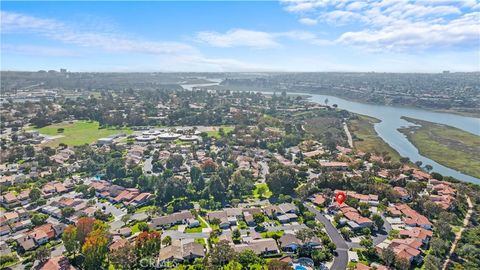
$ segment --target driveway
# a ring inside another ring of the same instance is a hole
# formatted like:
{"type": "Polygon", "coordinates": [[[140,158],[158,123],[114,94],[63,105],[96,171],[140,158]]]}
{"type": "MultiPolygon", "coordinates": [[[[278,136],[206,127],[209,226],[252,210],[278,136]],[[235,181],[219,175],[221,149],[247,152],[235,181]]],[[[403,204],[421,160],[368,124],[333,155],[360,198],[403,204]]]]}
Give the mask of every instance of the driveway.
{"type": "Polygon", "coordinates": [[[146,159],[143,164],[143,173],[144,175],[148,175],[147,172],[152,172],[153,167],[152,162],[153,158],[151,157],[150,157],[146,159]]]}
{"type": "Polygon", "coordinates": [[[51,252],[51,256],[49,257],[54,257],[63,255],[63,252],[67,251],[66,250],[64,244],[60,244],[60,245],[54,247],[51,252]]]}
{"type": "Polygon", "coordinates": [[[259,161],[258,164],[260,164],[261,168],[260,177],[261,175],[261,182],[264,183],[266,179],[266,176],[269,172],[269,167],[267,162],[263,161],[259,161]]]}
{"type": "Polygon", "coordinates": [[[308,208],[308,210],[312,212],[316,215],[316,219],[325,225],[325,230],[326,228],[327,233],[336,246],[336,250],[337,254],[335,255],[333,264],[330,270],[343,270],[347,269],[348,259],[348,254],[347,252],[349,248],[346,242],[343,238],[338,231],[322,213],[315,208],[306,203],[303,204],[308,208]]]}
{"type": "Polygon", "coordinates": [[[101,209],[105,208],[104,212],[107,214],[111,213],[115,218],[115,220],[119,220],[121,217],[122,216],[126,214],[126,210],[122,209],[120,209],[109,203],[106,203],[98,202],[94,205],[99,209],[101,209]]]}

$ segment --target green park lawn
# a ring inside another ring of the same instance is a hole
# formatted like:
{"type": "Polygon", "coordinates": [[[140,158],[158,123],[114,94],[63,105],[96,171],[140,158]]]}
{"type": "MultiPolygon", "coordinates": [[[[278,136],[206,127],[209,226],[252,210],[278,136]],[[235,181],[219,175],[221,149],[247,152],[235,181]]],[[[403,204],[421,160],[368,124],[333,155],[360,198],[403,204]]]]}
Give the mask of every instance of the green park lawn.
{"type": "Polygon", "coordinates": [[[128,128],[100,128],[99,122],[91,121],[77,121],[73,122],[66,122],[62,123],[54,124],[44,127],[37,129],[39,133],[51,136],[62,136],[48,143],[49,146],[57,146],[61,143],[65,144],[69,146],[76,146],[86,144],[94,143],[97,139],[105,137],[116,134],[122,133],[131,134],[132,130],[128,128]],[[63,132],[59,132],[60,128],[64,128],[63,132]]]}

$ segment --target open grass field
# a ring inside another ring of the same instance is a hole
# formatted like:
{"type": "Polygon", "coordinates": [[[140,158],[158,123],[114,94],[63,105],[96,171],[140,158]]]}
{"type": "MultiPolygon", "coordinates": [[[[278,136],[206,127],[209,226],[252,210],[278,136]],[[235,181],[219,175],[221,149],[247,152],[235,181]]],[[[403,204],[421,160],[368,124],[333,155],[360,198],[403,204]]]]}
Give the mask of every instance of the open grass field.
{"type": "Polygon", "coordinates": [[[118,129],[112,128],[100,128],[99,123],[92,121],[77,121],[73,122],[66,122],[57,124],[53,124],[48,126],[37,129],[41,134],[52,136],[57,136],[59,137],[47,143],[47,145],[52,146],[58,146],[61,142],[69,146],[76,146],[85,144],[89,144],[94,142],[100,138],[105,137],[116,134],[123,133],[129,134],[133,132],[127,128],[118,129]],[[63,132],[59,132],[60,128],[64,128],[63,132]]]}
{"type": "Polygon", "coordinates": [[[425,156],[443,165],[469,175],[480,178],[480,136],[475,135],[450,126],[404,117],[405,120],[420,125],[420,127],[409,127],[398,130],[406,135],[409,140],[419,149],[420,154],[425,156]]]}
{"type": "Polygon", "coordinates": [[[391,147],[380,137],[379,137],[374,128],[374,124],[379,122],[378,119],[362,115],[359,115],[359,118],[356,120],[352,120],[348,123],[349,129],[352,134],[354,147],[357,151],[374,153],[375,152],[384,153],[382,152],[387,152],[394,162],[398,162],[400,158],[399,153],[391,147]]]}
{"type": "Polygon", "coordinates": [[[205,132],[207,133],[209,137],[212,137],[217,139],[220,138],[219,129],[222,128],[225,134],[229,133],[229,132],[233,131],[234,127],[228,126],[222,126],[217,128],[214,130],[205,132]]]}

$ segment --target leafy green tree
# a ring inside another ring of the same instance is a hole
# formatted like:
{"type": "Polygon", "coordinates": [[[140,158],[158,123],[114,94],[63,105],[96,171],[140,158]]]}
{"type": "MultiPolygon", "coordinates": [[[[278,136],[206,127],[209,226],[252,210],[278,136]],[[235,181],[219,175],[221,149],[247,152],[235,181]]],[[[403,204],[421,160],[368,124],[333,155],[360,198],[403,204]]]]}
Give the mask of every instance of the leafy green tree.
{"type": "Polygon", "coordinates": [[[190,171],[190,175],[192,183],[196,190],[200,191],[204,189],[205,187],[205,181],[202,175],[202,171],[199,167],[195,166],[193,166],[190,171]]]}
{"type": "Polygon", "coordinates": [[[139,230],[145,232],[149,231],[149,227],[147,223],[145,222],[139,222],[137,226],[139,230]]]}
{"type": "Polygon", "coordinates": [[[298,230],[295,234],[296,237],[304,243],[308,242],[311,239],[316,236],[315,231],[309,228],[305,228],[298,230]]]}
{"type": "Polygon", "coordinates": [[[168,246],[172,244],[172,238],[170,236],[166,236],[162,241],[162,243],[164,246],[168,246]]]}
{"type": "Polygon", "coordinates": [[[33,146],[31,145],[27,145],[25,148],[25,155],[28,157],[34,157],[35,155],[35,150],[33,146]]]}
{"type": "Polygon", "coordinates": [[[42,195],[41,191],[37,188],[34,188],[30,190],[29,195],[30,200],[34,202],[38,201],[42,196],[42,195]]]}
{"type": "Polygon", "coordinates": [[[404,258],[396,258],[395,263],[395,265],[396,269],[401,270],[408,270],[410,267],[410,261],[408,259],[404,258]]]}
{"type": "Polygon", "coordinates": [[[235,261],[231,261],[221,269],[226,270],[242,270],[242,266],[239,262],[235,261]]]}
{"type": "Polygon", "coordinates": [[[81,246],[80,245],[77,239],[77,229],[74,225],[70,225],[65,228],[65,229],[62,235],[62,240],[64,244],[66,251],[70,254],[75,254],[79,248],[81,246]]]}
{"type": "Polygon", "coordinates": [[[257,193],[261,200],[262,199],[263,199],[267,191],[267,187],[263,185],[258,187],[257,188],[257,193]]]}
{"type": "Polygon", "coordinates": [[[311,257],[315,264],[319,264],[328,260],[330,256],[331,256],[329,252],[323,249],[316,249],[312,251],[311,257]]]}
{"type": "Polygon", "coordinates": [[[366,249],[372,248],[373,246],[373,242],[371,238],[369,237],[364,237],[366,238],[362,238],[360,242],[360,245],[366,249]]]}
{"type": "Polygon", "coordinates": [[[75,209],[72,207],[66,207],[61,209],[61,214],[63,218],[67,218],[71,216],[75,213],[75,209]]]}
{"type": "Polygon", "coordinates": [[[209,192],[209,194],[211,194],[215,200],[219,201],[223,201],[225,198],[225,191],[226,191],[225,187],[222,182],[222,181],[218,175],[214,174],[215,175],[212,175],[208,183],[207,184],[207,188],[209,192]]]}
{"type": "Polygon", "coordinates": [[[349,229],[345,227],[344,227],[340,229],[340,232],[344,238],[344,239],[349,240],[353,236],[353,232],[349,229]]]}
{"type": "Polygon", "coordinates": [[[439,257],[443,257],[447,253],[448,249],[448,245],[445,240],[437,237],[435,237],[430,241],[431,253],[432,254],[439,257]]]}
{"type": "Polygon", "coordinates": [[[256,224],[260,224],[264,222],[265,220],[265,216],[261,213],[254,213],[253,218],[256,224]]]}
{"type": "Polygon", "coordinates": [[[38,226],[44,224],[48,218],[48,215],[41,213],[36,213],[32,215],[31,220],[32,224],[36,226],[38,226]]]}
{"type": "Polygon", "coordinates": [[[215,269],[220,268],[224,266],[230,261],[235,260],[237,256],[237,254],[227,241],[223,240],[213,247],[208,255],[208,263],[209,269],[215,269]]]}
{"type": "Polygon", "coordinates": [[[230,182],[228,188],[231,194],[232,198],[239,198],[245,195],[251,194],[251,192],[254,188],[254,179],[252,174],[248,171],[244,170],[239,170],[241,171],[236,171],[232,174],[230,182]]]}
{"type": "Polygon", "coordinates": [[[178,154],[174,154],[167,159],[166,166],[169,169],[179,169],[183,164],[184,160],[183,156],[178,154]]]}
{"type": "Polygon", "coordinates": [[[392,248],[389,247],[385,249],[381,252],[381,257],[384,262],[386,266],[391,266],[394,264],[396,257],[396,256],[392,248]]]}
{"type": "Polygon", "coordinates": [[[438,220],[435,227],[436,230],[438,235],[442,237],[444,239],[451,240],[454,238],[454,234],[450,225],[448,221],[444,220],[438,220]]]}
{"type": "Polygon", "coordinates": [[[271,192],[276,195],[285,194],[293,194],[294,190],[298,185],[298,180],[295,172],[292,168],[286,167],[280,167],[272,173],[266,176],[266,182],[271,192]]]}
{"type": "Polygon", "coordinates": [[[121,221],[123,222],[125,226],[127,225],[131,218],[131,215],[130,214],[126,214],[121,217],[121,221]]]}
{"type": "Polygon", "coordinates": [[[375,225],[378,229],[381,229],[383,227],[384,223],[384,221],[380,215],[376,214],[372,215],[372,220],[374,221],[375,225]]]}
{"type": "Polygon", "coordinates": [[[263,262],[264,260],[255,254],[256,253],[251,250],[247,249],[240,252],[237,259],[240,264],[247,270],[250,265],[259,264],[263,264],[263,262]]]}
{"type": "Polygon", "coordinates": [[[424,266],[426,270],[441,270],[442,268],[442,264],[443,264],[441,259],[432,254],[428,254],[425,258],[424,262],[424,266]]]}
{"type": "Polygon", "coordinates": [[[121,179],[125,177],[126,175],[126,170],[123,159],[111,159],[107,162],[106,167],[106,177],[109,179],[121,179]]]}
{"type": "Polygon", "coordinates": [[[42,263],[46,261],[47,261],[50,256],[51,252],[50,248],[49,248],[46,246],[39,246],[34,252],[34,258],[42,263]]]}
{"type": "Polygon", "coordinates": [[[137,258],[134,247],[129,243],[127,243],[127,244],[117,249],[113,250],[110,251],[108,255],[109,260],[113,266],[117,269],[121,269],[128,270],[135,269],[137,258]]]}

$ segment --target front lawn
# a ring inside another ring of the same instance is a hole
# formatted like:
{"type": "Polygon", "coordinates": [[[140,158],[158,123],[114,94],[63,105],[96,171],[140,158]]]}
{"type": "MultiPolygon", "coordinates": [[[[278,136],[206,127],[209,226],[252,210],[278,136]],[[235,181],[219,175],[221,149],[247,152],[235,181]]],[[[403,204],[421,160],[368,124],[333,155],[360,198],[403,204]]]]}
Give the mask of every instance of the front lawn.
{"type": "Polygon", "coordinates": [[[156,208],[155,207],[154,205],[146,205],[148,206],[143,206],[137,209],[136,209],[135,213],[140,213],[145,212],[152,208],[156,208]]]}
{"type": "Polygon", "coordinates": [[[276,235],[279,237],[283,236],[284,232],[285,231],[277,231],[273,232],[263,232],[259,234],[263,237],[261,238],[273,238],[275,234],[276,235]]]}
{"type": "Polygon", "coordinates": [[[140,223],[138,223],[134,224],[134,225],[130,227],[132,231],[132,235],[138,232],[140,232],[140,228],[139,230],[138,225],[140,223]]]}
{"type": "Polygon", "coordinates": [[[207,224],[202,221],[201,219],[196,219],[200,222],[200,226],[198,227],[192,228],[188,228],[188,226],[185,230],[185,233],[197,233],[202,232],[203,227],[204,228],[208,228],[207,224]]]}

